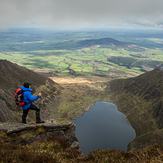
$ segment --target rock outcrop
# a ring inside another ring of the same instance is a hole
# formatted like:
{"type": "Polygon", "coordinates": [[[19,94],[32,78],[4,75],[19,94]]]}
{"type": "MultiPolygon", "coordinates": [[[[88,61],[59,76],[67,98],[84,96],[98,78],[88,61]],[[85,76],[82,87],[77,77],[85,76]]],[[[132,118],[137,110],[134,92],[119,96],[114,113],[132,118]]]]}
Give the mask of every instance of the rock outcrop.
{"type": "Polygon", "coordinates": [[[56,120],[51,122],[50,121],[42,124],[37,125],[32,124],[14,123],[7,122],[3,123],[0,123],[0,131],[1,131],[5,132],[10,139],[9,142],[16,145],[25,145],[33,143],[35,141],[41,140],[53,136],[59,138],[65,139],[68,143],[69,146],[75,149],[80,150],[79,146],[79,142],[77,138],[75,136],[75,128],[76,128],[75,124],[69,121],[61,120],[64,122],[60,122],[56,120]]]}

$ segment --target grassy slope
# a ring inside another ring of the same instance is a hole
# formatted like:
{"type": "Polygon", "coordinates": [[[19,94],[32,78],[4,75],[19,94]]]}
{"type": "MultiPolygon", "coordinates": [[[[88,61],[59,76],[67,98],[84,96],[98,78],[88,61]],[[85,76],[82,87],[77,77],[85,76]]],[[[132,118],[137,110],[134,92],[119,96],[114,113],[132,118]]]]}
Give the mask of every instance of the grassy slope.
{"type": "MultiPolygon", "coordinates": [[[[19,163],[21,162],[26,163],[37,162],[41,163],[45,162],[48,163],[56,162],[61,163],[70,163],[75,162],[73,163],[82,162],[87,162],[91,163],[98,162],[111,162],[115,163],[120,162],[120,163],[135,162],[161,162],[163,159],[163,145],[161,144],[155,144],[144,149],[140,151],[125,152],[123,151],[111,150],[107,149],[103,150],[97,150],[92,152],[87,156],[82,156],[80,152],[73,149],[69,147],[66,141],[60,138],[51,137],[45,140],[40,140],[31,144],[32,145],[21,146],[17,146],[9,143],[7,142],[11,140],[14,138],[7,136],[4,132],[0,132],[0,144],[1,142],[0,151],[0,158],[1,162],[9,162],[13,163],[15,162],[19,163]]],[[[38,128],[36,133],[28,133],[24,132],[20,137],[25,138],[31,134],[35,135],[44,132],[41,128],[38,128]]]]}
{"type": "Polygon", "coordinates": [[[159,105],[162,100],[162,95],[163,91],[162,82],[163,71],[161,71],[156,69],[152,71],[139,76],[135,78],[126,79],[126,80],[122,79],[111,81],[108,85],[107,90],[111,93],[110,99],[118,106],[119,110],[123,112],[128,120],[136,131],[136,139],[131,143],[130,144],[129,149],[133,148],[135,149],[139,149],[144,147],[147,145],[153,144],[155,142],[163,141],[162,136],[163,131],[162,126],[163,128],[162,117],[162,107],[163,106],[159,105]]]}
{"type": "Polygon", "coordinates": [[[102,98],[102,96],[105,96],[104,89],[105,86],[104,85],[100,83],[96,83],[92,84],[85,83],[79,84],[76,83],[72,84],[60,85],[64,88],[61,92],[62,102],[57,108],[58,108],[58,112],[57,116],[59,117],[71,119],[72,120],[79,116],[81,116],[86,111],[88,111],[90,106],[94,105],[95,100],[96,101],[100,101],[102,98]],[[94,86],[98,86],[98,88],[93,88],[94,86]]]}

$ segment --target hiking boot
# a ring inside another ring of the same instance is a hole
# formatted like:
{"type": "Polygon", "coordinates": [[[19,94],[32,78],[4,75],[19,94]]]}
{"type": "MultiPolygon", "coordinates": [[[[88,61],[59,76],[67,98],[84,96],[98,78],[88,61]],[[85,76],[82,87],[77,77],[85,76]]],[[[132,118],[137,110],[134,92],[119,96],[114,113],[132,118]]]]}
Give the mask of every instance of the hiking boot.
{"type": "Polygon", "coordinates": [[[37,120],[36,123],[45,123],[45,121],[41,120],[37,120]]]}
{"type": "Polygon", "coordinates": [[[46,122],[40,119],[40,110],[36,110],[36,123],[44,123],[46,122]]]}
{"type": "Polygon", "coordinates": [[[24,116],[22,116],[22,123],[26,124],[26,117],[24,116]]]}

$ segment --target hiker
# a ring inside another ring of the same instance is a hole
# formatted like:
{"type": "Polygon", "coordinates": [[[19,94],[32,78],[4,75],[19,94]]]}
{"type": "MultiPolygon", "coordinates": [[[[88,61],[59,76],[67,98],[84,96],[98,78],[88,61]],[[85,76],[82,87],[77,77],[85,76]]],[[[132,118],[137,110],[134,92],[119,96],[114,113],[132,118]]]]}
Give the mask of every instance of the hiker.
{"type": "Polygon", "coordinates": [[[27,82],[24,83],[24,86],[21,87],[22,91],[23,89],[23,94],[24,102],[26,103],[23,107],[22,105],[23,110],[22,121],[22,123],[26,123],[26,118],[29,110],[35,110],[36,112],[36,123],[43,123],[46,121],[42,121],[40,118],[40,108],[33,104],[31,103],[37,100],[42,97],[41,93],[40,93],[34,97],[32,96],[31,92],[33,92],[31,88],[30,89],[31,85],[31,84],[27,82]]]}

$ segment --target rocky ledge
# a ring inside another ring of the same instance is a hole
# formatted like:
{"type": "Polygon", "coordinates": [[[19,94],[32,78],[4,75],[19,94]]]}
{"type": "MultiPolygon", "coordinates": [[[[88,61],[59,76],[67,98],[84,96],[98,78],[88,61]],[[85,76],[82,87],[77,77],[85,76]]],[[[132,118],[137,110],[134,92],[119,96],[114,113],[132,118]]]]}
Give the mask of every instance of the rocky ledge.
{"type": "Polygon", "coordinates": [[[69,146],[75,149],[80,150],[79,146],[79,142],[77,138],[75,136],[75,128],[76,128],[75,124],[69,121],[62,120],[62,121],[57,120],[53,121],[54,120],[41,124],[33,124],[13,123],[10,122],[0,123],[0,131],[6,132],[8,139],[6,140],[13,144],[18,145],[25,145],[33,143],[34,141],[41,140],[45,139],[52,136],[65,139],[68,143],[69,146]]]}

